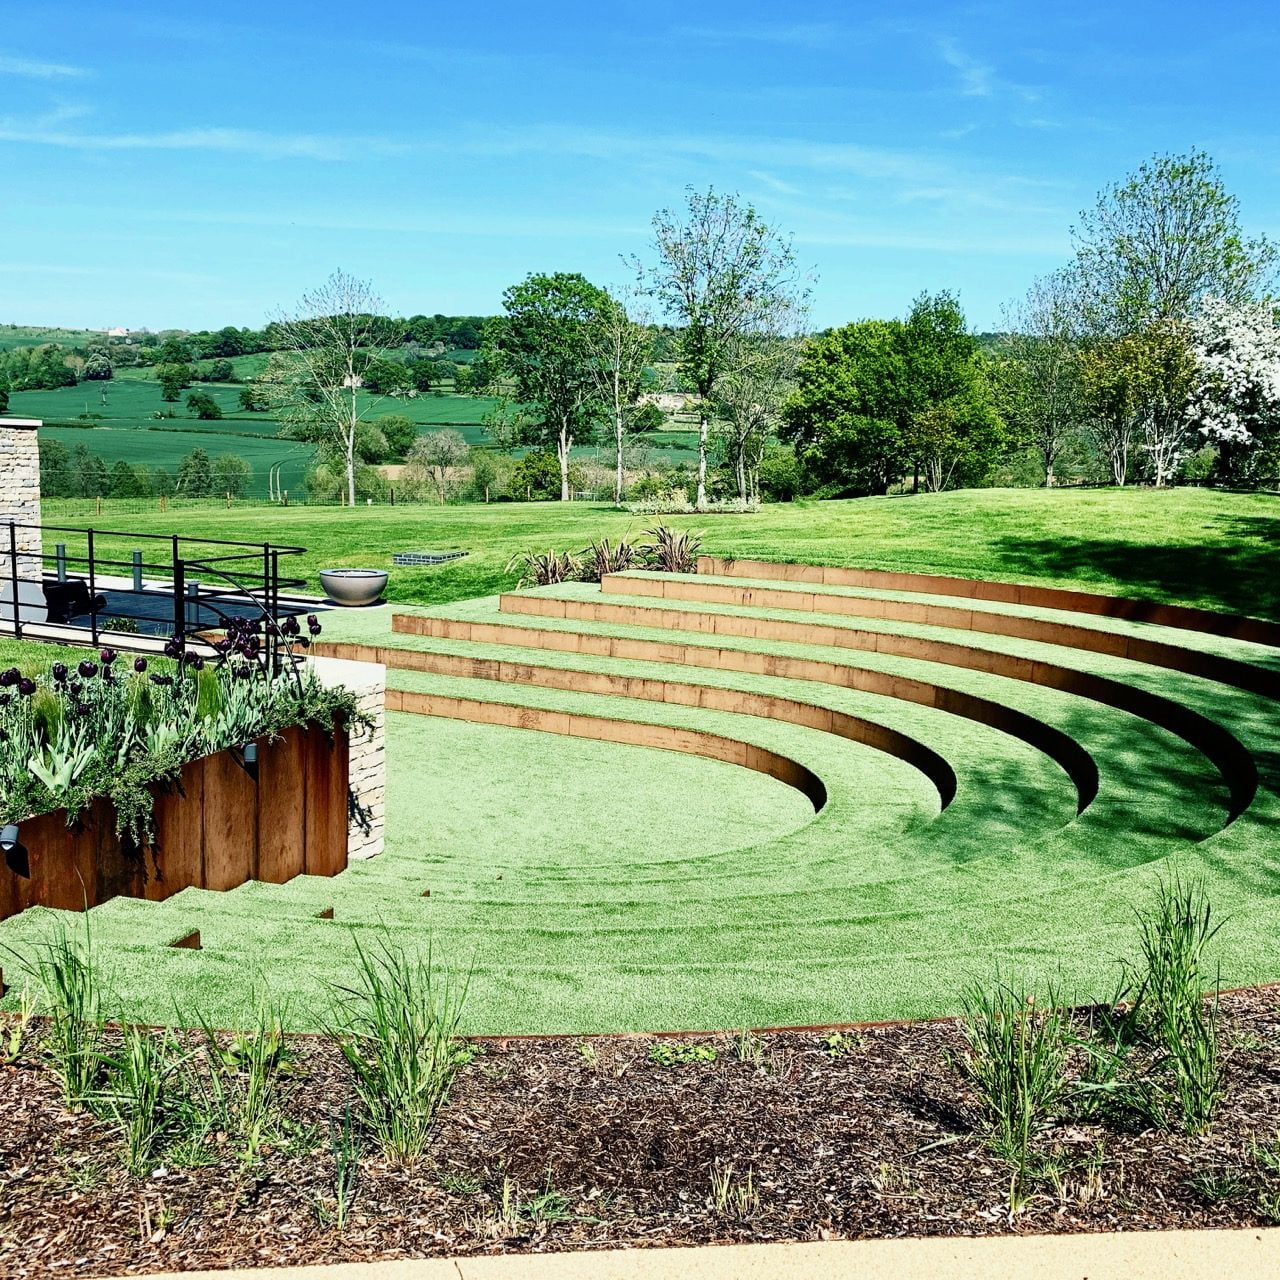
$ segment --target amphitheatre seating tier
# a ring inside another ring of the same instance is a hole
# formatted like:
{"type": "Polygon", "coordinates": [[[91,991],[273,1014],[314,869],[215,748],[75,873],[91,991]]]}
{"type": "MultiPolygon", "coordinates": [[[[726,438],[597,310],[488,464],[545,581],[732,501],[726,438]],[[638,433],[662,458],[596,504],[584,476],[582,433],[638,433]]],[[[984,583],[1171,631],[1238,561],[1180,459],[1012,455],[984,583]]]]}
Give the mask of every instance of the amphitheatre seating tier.
{"type": "MultiPolygon", "coordinates": [[[[1279,977],[1272,943],[1280,916],[1274,831],[1280,816],[1280,736],[1274,706],[1280,673],[1269,625],[1134,602],[949,579],[766,567],[740,561],[707,563],[699,577],[636,573],[424,609],[337,617],[325,630],[328,646],[388,663],[389,851],[329,882],[303,877],[287,886],[247,885],[227,895],[190,890],[161,904],[109,904],[95,912],[97,933],[119,953],[138,1013],[147,1014],[162,988],[216,993],[230,1019],[254,965],[296,997],[300,1025],[314,1019],[321,989],[346,977],[354,941],[381,929],[430,933],[438,952],[469,964],[476,1032],[620,1030],[822,1023],[952,1012],[964,984],[996,963],[1052,964],[1069,998],[1096,998],[1092,982],[1132,941],[1133,909],[1170,865],[1195,867],[1233,924],[1220,956],[1225,984],[1279,977]],[[179,953],[166,944],[183,926],[200,928],[204,951],[179,953]],[[554,803],[532,803],[528,776],[543,773],[554,803]]],[[[37,936],[42,922],[20,917],[23,936],[37,936]]]]}

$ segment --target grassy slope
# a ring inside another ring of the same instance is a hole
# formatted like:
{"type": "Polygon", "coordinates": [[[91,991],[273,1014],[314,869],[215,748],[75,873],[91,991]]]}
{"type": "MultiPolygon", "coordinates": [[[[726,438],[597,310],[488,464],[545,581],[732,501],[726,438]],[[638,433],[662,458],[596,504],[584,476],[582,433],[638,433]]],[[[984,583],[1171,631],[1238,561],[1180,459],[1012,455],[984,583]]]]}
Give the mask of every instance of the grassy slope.
{"type": "MultiPolygon", "coordinates": [[[[941,495],[769,506],[753,517],[666,517],[666,523],[704,531],[704,549],[746,557],[819,562],[1019,580],[1045,581],[1280,618],[1280,579],[1274,571],[1280,540],[1280,497],[1182,490],[980,490],[941,495]]],[[[395,569],[388,596],[398,602],[433,603],[489,594],[515,582],[504,570],[511,557],[522,550],[580,549],[595,537],[644,539],[644,530],[658,521],[593,504],[536,503],[356,509],[214,509],[127,516],[127,527],[143,532],[182,532],[222,538],[273,541],[309,547],[305,563],[310,574],[327,565],[389,567],[394,551],[459,548],[471,553],[459,562],[429,569],[395,569]]],[[[45,519],[57,518],[60,504],[49,503],[45,519]]]]}

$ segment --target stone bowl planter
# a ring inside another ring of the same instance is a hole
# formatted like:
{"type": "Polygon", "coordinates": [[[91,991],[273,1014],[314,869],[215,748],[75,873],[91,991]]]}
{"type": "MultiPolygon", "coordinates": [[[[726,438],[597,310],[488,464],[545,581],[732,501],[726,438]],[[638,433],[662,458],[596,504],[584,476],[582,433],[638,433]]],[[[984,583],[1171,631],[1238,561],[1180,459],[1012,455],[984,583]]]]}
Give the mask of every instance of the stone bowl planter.
{"type": "Polygon", "coordinates": [[[319,574],[322,585],[328,597],[337,604],[347,607],[358,607],[371,605],[377,602],[386,586],[388,579],[388,572],[361,568],[323,569],[319,574]]]}

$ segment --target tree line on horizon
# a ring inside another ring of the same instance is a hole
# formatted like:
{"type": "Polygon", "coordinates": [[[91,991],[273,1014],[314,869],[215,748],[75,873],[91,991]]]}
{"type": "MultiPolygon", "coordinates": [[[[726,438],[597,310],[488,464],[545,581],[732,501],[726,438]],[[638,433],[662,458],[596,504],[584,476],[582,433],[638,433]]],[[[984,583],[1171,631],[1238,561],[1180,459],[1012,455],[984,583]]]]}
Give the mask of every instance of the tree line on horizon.
{"type": "MultiPolygon", "coordinates": [[[[936,490],[1004,482],[1260,483],[1280,472],[1280,334],[1273,297],[1277,246],[1241,229],[1238,203],[1206,153],[1155,156],[1125,180],[1106,189],[1073,229],[1074,257],[1009,308],[1002,332],[980,336],[969,331],[958,297],[945,290],[920,294],[903,318],[862,320],[814,334],[807,325],[811,278],[799,267],[791,240],[736,195],[688,189],[685,207],[656,213],[649,253],[630,262],[630,282],[604,288],[573,272],[532,273],[505,291],[499,316],[464,318],[476,349],[454,388],[497,396],[499,406],[486,420],[495,453],[529,449],[542,496],[554,462],[562,500],[573,494],[572,451],[576,445],[605,442],[614,454],[614,501],[634,483],[626,465],[630,441],[666,422],[658,395],[672,393],[697,431],[697,469],[671,472],[698,509],[720,497],[859,496],[904,488],[936,490]]],[[[423,462],[424,451],[467,459],[456,432],[417,447],[412,432],[392,448],[375,412],[380,400],[441,387],[441,373],[419,341],[429,328],[386,317],[371,284],[339,272],[261,330],[273,346],[262,372],[241,390],[241,407],[276,414],[284,435],[317,445],[316,483],[353,502],[379,488],[373,464],[398,456],[438,478],[443,464],[423,462]]],[[[211,335],[170,335],[151,350],[165,399],[176,400],[192,367],[178,356],[228,351],[245,332],[227,328],[211,335]]],[[[213,397],[193,391],[187,409],[198,417],[221,414],[213,397]]],[[[28,362],[53,363],[37,351],[28,362]]]]}

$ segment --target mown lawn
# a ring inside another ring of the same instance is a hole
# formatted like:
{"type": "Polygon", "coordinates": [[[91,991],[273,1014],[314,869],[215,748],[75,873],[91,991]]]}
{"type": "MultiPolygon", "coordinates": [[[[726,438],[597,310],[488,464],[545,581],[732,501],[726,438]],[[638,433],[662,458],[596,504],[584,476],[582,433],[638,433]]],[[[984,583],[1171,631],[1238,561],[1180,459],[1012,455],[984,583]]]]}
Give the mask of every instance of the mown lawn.
{"type": "MultiPolygon", "coordinates": [[[[753,516],[665,517],[666,523],[702,531],[704,550],[750,557],[944,573],[1012,580],[1046,581],[1280,619],[1280,496],[1199,490],[1073,490],[974,490],[940,495],[769,505],[753,516]]],[[[102,527],[295,544],[309,549],[302,562],[312,578],[325,565],[389,567],[394,551],[464,549],[470,554],[459,562],[427,569],[394,569],[388,594],[395,602],[436,603],[489,594],[515,583],[505,566],[517,552],[552,548],[578,550],[600,537],[642,540],[657,518],[633,515],[602,504],[531,503],[356,508],[214,508],[111,516],[111,504],[92,522],[102,527]]],[[[48,502],[45,520],[84,524],[83,508],[48,502]]]]}

